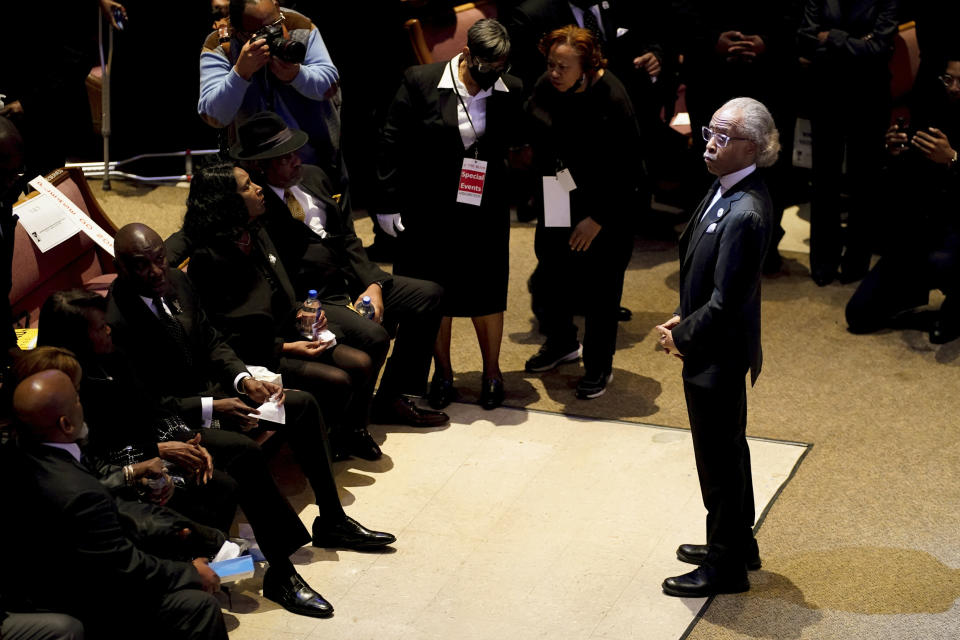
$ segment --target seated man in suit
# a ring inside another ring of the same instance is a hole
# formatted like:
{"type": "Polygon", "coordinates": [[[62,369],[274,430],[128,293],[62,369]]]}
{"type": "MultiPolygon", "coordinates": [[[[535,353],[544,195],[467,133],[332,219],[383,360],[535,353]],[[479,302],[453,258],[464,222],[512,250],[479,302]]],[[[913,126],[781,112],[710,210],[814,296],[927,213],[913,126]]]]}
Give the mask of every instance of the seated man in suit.
{"type": "MultiPolygon", "coordinates": [[[[145,225],[133,223],[122,227],[114,237],[118,276],[111,289],[107,314],[115,346],[129,358],[145,387],[158,395],[162,406],[178,415],[192,427],[210,427],[215,418],[223,425],[247,430],[257,425],[258,406],[273,398],[285,409],[285,422],[270,424],[287,435],[291,448],[313,489],[320,514],[313,523],[313,545],[373,549],[396,541],[392,534],[368,530],[343,512],[330,466],[330,452],[319,407],[311,395],[254,379],[207,319],[188,280],[184,273],[168,267],[163,241],[157,233],[145,225]]],[[[264,579],[264,595],[297,614],[321,617],[330,615],[334,609],[295,572],[291,563],[272,564],[264,579]]]]}
{"type": "Polygon", "coordinates": [[[293,275],[296,294],[303,300],[308,289],[317,289],[332,331],[341,342],[367,352],[374,361],[374,371],[379,370],[389,349],[391,335],[396,335],[394,351],[385,368],[374,404],[374,420],[383,423],[400,423],[418,427],[436,427],[449,421],[446,413],[419,408],[402,394],[423,395],[440,319],[441,287],[433,282],[388,274],[368,259],[353,226],[350,209],[334,200],[332,182],[320,167],[301,163],[298,151],[307,141],[306,133],[288,127],[274,114],[262,111],[239,128],[239,142],[230,149],[231,157],[245,163],[257,183],[269,187],[264,189],[266,211],[261,219],[288,272],[293,275]],[[360,316],[350,308],[368,295],[376,311],[372,321],[360,316]]]}
{"type": "Polygon", "coordinates": [[[26,528],[16,555],[30,559],[29,565],[20,562],[19,585],[40,608],[68,613],[82,621],[88,634],[100,637],[128,637],[147,629],[152,637],[227,640],[227,633],[218,602],[210,594],[219,589],[219,579],[203,558],[189,563],[165,560],[142,552],[123,536],[116,505],[108,491],[83,464],[77,441],[85,437],[86,427],[80,402],[72,381],[62,370],[47,370],[28,377],[14,390],[13,403],[24,450],[16,461],[24,488],[32,496],[31,517],[17,518],[18,526],[26,528]]]}

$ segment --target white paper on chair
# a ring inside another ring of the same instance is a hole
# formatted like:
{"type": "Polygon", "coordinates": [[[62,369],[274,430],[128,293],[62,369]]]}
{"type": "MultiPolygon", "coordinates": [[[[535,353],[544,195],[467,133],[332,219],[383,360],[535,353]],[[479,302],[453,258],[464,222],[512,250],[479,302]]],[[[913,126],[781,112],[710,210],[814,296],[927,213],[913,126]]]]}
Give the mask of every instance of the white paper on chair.
{"type": "Polygon", "coordinates": [[[78,233],[80,229],[70,214],[58,205],[54,199],[42,193],[40,193],[24,202],[13,207],[13,213],[19,216],[22,225],[41,252],[45,253],[78,233]]]}
{"type": "Polygon", "coordinates": [[[95,222],[81,209],[51,183],[42,176],[38,176],[29,182],[30,186],[34,187],[39,193],[47,196],[55,202],[72,220],[75,225],[102,248],[112,256],[114,255],[114,238],[95,222]]]}
{"type": "Polygon", "coordinates": [[[543,176],[544,223],[546,227],[571,227],[569,191],[562,186],[556,176],[543,176]]]}

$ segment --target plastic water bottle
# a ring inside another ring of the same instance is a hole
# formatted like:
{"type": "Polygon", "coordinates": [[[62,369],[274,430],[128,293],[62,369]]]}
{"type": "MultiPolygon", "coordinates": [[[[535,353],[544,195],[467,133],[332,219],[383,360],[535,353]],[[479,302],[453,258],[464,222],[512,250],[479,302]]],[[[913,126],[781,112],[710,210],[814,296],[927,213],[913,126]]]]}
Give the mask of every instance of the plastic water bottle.
{"type": "Polygon", "coordinates": [[[314,325],[317,319],[320,307],[320,303],[317,295],[317,291],[312,289],[308,291],[308,297],[302,306],[302,312],[300,318],[300,333],[305,337],[312,340],[314,339],[314,325]]]}
{"type": "Polygon", "coordinates": [[[375,315],[375,309],[369,296],[363,296],[360,303],[356,307],[356,311],[362,316],[368,319],[373,319],[375,315]]]}

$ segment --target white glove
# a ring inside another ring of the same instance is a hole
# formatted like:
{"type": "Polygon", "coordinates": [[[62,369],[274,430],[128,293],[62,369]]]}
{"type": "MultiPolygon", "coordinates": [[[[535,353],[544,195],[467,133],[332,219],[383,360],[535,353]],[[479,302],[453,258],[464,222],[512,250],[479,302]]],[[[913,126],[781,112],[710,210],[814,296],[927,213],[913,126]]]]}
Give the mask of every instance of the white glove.
{"type": "Polygon", "coordinates": [[[405,229],[402,223],[400,213],[396,213],[392,214],[376,214],[377,221],[382,230],[392,237],[398,237],[398,231],[402,233],[405,229]]]}

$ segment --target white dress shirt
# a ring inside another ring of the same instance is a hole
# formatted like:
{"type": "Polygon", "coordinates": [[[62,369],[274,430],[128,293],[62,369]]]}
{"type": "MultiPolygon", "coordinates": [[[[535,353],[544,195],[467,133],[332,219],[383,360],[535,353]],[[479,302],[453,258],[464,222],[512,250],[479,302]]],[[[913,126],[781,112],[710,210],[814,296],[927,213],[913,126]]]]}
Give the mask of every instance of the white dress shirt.
{"type": "MultiPolygon", "coordinates": [[[[290,192],[300,205],[304,213],[304,223],[316,234],[321,238],[326,238],[328,234],[325,229],[327,215],[326,204],[313,196],[297,185],[288,188],[290,192]]],[[[284,189],[276,187],[272,185],[267,185],[283,202],[284,198],[284,189]]]]}
{"type": "MultiPolygon", "coordinates": [[[[588,9],[595,17],[602,35],[605,39],[607,37],[600,14],[600,8],[599,3],[591,6],[588,9]]],[[[583,21],[584,10],[572,3],[568,3],[573,13],[578,25],[582,28],[584,28],[584,19],[583,21]]]]}
{"type": "Polygon", "coordinates": [[[79,445],[74,442],[70,443],[48,442],[43,442],[44,445],[64,450],[71,454],[71,455],[79,464],[81,460],[81,451],[79,445]]]}
{"type": "MultiPolygon", "coordinates": [[[[201,396],[201,408],[202,428],[210,428],[213,416],[213,397],[201,396]]],[[[243,371],[237,375],[234,381],[234,386],[239,393],[243,393],[240,384],[243,379],[251,376],[249,372],[243,371]]],[[[151,298],[140,296],[148,308],[155,316],[159,318],[159,314],[151,298]]],[[[161,296],[161,303],[169,316],[173,317],[174,315],[166,301],[161,296]]]]}
{"type": "Polygon", "coordinates": [[[731,188],[756,170],[756,164],[752,164],[744,168],[735,172],[719,177],[720,186],[709,205],[705,208],[701,216],[700,221],[702,221],[704,216],[710,211],[720,198],[731,188]]]}
{"type": "Polygon", "coordinates": [[[461,96],[457,103],[458,123],[460,135],[465,149],[473,145],[477,138],[484,134],[486,125],[486,100],[491,95],[493,90],[507,92],[509,91],[502,78],[498,78],[493,87],[485,90],[481,90],[475,95],[471,96],[463,82],[460,80],[458,71],[461,60],[462,52],[449,63],[437,86],[441,89],[452,89],[461,96]]]}

